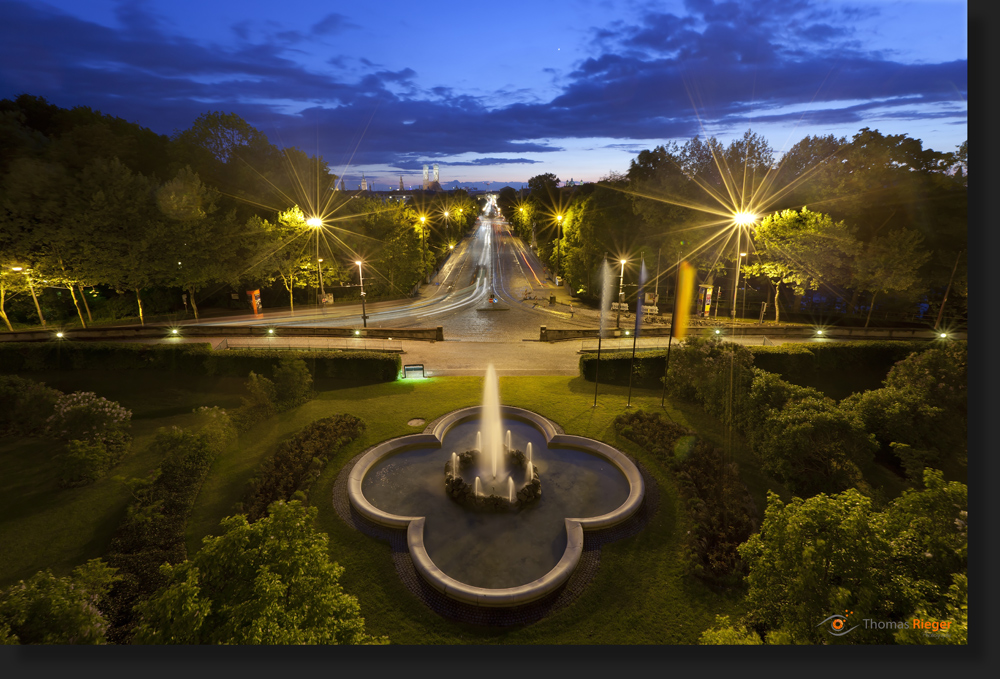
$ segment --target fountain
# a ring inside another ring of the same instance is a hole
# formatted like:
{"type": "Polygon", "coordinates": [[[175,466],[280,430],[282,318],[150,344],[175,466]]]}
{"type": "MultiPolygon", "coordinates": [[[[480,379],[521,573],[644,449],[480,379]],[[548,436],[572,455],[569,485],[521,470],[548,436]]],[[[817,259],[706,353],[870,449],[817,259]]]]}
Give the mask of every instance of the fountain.
{"type": "Polygon", "coordinates": [[[388,440],[367,451],[351,469],[348,490],[351,506],[370,522],[407,531],[407,543],[414,567],[427,582],[450,598],[480,606],[513,606],[537,599],[559,587],[570,576],[582,554],[583,531],[610,527],[630,517],[642,503],[643,483],[636,467],[621,453],[599,441],[563,434],[556,424],[535,413],[500,403],[496,372],[491,366],[486,376],[482,405],[458,409],[435,420],[423,433],[388,440]],[[545,496],[541,495],[541,475],[548,485],[545,496]],[[445,472],[444,494],[441,490],[441,465],[445,472]]]}
{"type": "Polygon", "coordinates": [[[541,481],[536,468],[530,460],[532,452],[531,441],[527,442],[527,454],[513,447],[512,431],[508,428],[504,435],[500,410],[498,380],[492,364],[487,371],[480,420],[482,429],[476,432],[476,448],[459,453],[453,453],[449,462],[445,466],[445,492],[454,501],[471,508],[490,511],[504,511],[521,509],[538,500],[541,495],[541,481]],[[468,470],[468,474],[479,472],[471,488],[463,476],[463,470],[468,470]],[[488,495],[482,489],[480,478],[490,478],[488,495]],[[507,490],[505,494],[497,494],[497,487],[507,490]],[[525,469],[523,477],[516,472],[525,469]]]}

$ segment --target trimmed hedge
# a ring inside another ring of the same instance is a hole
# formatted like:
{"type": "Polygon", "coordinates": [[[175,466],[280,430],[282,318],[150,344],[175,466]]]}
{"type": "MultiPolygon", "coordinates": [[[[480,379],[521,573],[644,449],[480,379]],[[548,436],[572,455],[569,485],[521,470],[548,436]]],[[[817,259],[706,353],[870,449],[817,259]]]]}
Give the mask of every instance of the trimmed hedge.
{"type": "Polygon", "coordinates": [[[722,451],[697,438],[693,432],[662,418],[659,414],[637,411],[620,414],[613,423],[618,434],[635,442],[654,455],[658,461],[674,471],[694,527],[687,537],[687,547],[692,572],[708,582],[731,585],[739,581],[745,571],[737,549],[756,529],[758,524],[758,510],[747,488],[740,478],[737,463],[724,461],[722,451]]]}
{"type": "Polygon", "coordinates": [[[250,372],[271,376],[280,359],[296,358],[304,361],[314,376],[365,382],[395,381],[403,365],[398,354],[360,351],[341,352],[285,351],[245,349],[213,351],[209,343],[175,344],[141,344],[135,343],[54,341],[47,343],[19,342],[0,342],[0,374],[40,370],[73,370],[84,369],[125,370],[158,369],[185,373],[243,377],[250,372]]]}
{"type": "MultiPolygon", "coordinates": [[[[796,382],[826,371],[870,371],[885,375],[894,365],[914,352],[920,352],[938,345],[932,341],[858,340],[860,341],[803,344],[790,342],[780,346],[744,346],[752,354],[754,367],[777,374],[789,381],[796,382]]],[[[638,351],[635,356],[633,386],[661,387],[667,350],[638,351]]],[[[602,383],[627,384],[629,379],[628,365],[631,359],[631,352],[601,352],[599,378],[602,383]]],[[[587,381],[594,381],[597,362],[596,354],[585,354],[580,357],[580,373],[587,381]]],[[[676,352],[685,350],[692,340],[677,342],[671,349],[671,365],[677,357],[676,352]]],[[[710,341],[699,338],[693,338],[700,342],[710,341]]]]}
{"type": "Polygon", "coordinates": [[[43,383],[17,376],[8,376],[0,375],[0,435],[21,435],[28,436],[44,434],[48,424],[48,418],[54,413],[56,404],[63,395],[61,391],[47,386],[43,383]]]}
{"type": "Polygon", "coordinates": [[[813,343],[806,344],[790,343],[775,347],[761,346],[748,347],[754,357],[754,366],[763,370],[777,374],[790,381],[796,382],[824,372],[852,372],[861,371],[886,375],[893,366],[915,352],[921,352],[938,345],[931,341],[865,340],[853,340],[845,342],[813,343]]]}
{"type": "Polygon", "coordinates": [[[274,501],[298,499],[305,502],[309,487],[322,472],[331,455],[341,447],[359,436],[365,430],[365,423],[360,419],[350,414],[340,414],[314,421],[295,434],[292,438],[281,443],[273,455],[262,462],[255,476],[250,480],[248,489],[237,510],[246,514],[249,521],[253,522],[267,515],[267,509],[274,501]]]}
{"type": "Polygon", "coordinates": [[[146,599],[166,582],[159,569],[162,563],[179,563],[187,558],[185,535],[186,521],[206,476],[219,452],[236,437],[230,422],[219,409],[200,409],[208,421],[201,431],[196,432],[175,428],[158,430],[152,448],[166,459],[147,479],[133,479],[129,484],[134,498],[111,540],[106,560],[123,577],[113,588],[107,602],[107,612],[111,627],[107,638],[113,643],[128,643],[136,623],[133,607],[138,601],[146,599]]]}

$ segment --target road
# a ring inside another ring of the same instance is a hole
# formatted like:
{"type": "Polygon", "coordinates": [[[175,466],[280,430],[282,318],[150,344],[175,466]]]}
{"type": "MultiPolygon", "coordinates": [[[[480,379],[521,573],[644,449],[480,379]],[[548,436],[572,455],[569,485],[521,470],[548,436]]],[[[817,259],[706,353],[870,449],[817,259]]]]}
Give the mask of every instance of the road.
{"type": "MultiPolygon", "coordinates": [[[[525,244],[511,233],[506,222],[485,215],[478,221],[476,231],[459,244],[429,284],[422,286],[418,296],[410,300],[374,303],[367,306],[368,327],[419,328],[442,326],[445,338],[467,341],[506,342],[538,338],[539,326],[557,324],[561,327],[593,327],[596,321],[587,314],[571,313],[564,304],[551,309],[548,304],[549,291],[556,288],[547,278],[545,267],[525,244]],[[526,292],[535,296],[538,300],[524,299],[526,292]]],[[[203,321],[201,325],[250,325],[328,327],[362,327],[361,304],[350,304],[294,313],[286,311],[268,313],[260,320],[251,316],[203,321]]]]}

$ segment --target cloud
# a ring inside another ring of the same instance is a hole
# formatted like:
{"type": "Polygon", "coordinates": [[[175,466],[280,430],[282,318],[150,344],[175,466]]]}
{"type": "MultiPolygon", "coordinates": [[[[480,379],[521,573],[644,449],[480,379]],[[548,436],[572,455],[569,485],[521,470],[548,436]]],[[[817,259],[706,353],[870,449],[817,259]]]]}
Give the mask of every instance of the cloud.
{"type": "Polygon", "coordinates": [[[304,66],[290,46],[307,34],[330,35],[358,27],[341,14],[331,13],[303,32],[280,29],[256,32],[246,20],[229,27],[240,40],[231,48],[178,35],[164,20],[146,11],[140,2],[123,2],[116,8],[121,30],[86,21],[39,3],[9,0],[0,4],[0,97],[12,97],[23,92],[45,96],[60,106],[85,105],[144,124],[163,134],[188,127],[202,113],[215,110],[234,111],[264,132],[275,143],[316,150],[318,129],[329,135],[320,139],[320,152],[335,169],[350,164],[412,167],[421,158],[446,158],[468,153],[484,156],[454,165],[534,164],[542,161],[522,157],[563,150],[550,140],[602,137],[624,142],[604,147],[636,152],[629,139],[685,139],[701,132],[703,125],[716,129],[745,129],[749,119],[779,123],[804,117],[816,124],[831,125],[889,119],[964,118],[964,111],[929,110],[929,105],[952,101],[961,110],[967,91],[967,62],[900,63],[862,46],[852,28],[855,8],[809,0],[757,0],[753,2],[686,1],[686,12],[651,10],[633,22],[615,21],[593,30],[594,53],[557,80],[558,94],[546,101],[513,85],[485,98],[442,85],[423,89],[413,68],[394,70],[363,57],[333,56],[319,70],[304,66]],[[354,77],[346,64],[361,65],[360,77],[354,77]]]}
{"type": "Polygon", "coordinates": [[[337,13],[331,13],[312,26],[311,32],[316,35],[329,35],[351,29],[358,28],[357,24],[353,23],[344,15],[337,13]]]}

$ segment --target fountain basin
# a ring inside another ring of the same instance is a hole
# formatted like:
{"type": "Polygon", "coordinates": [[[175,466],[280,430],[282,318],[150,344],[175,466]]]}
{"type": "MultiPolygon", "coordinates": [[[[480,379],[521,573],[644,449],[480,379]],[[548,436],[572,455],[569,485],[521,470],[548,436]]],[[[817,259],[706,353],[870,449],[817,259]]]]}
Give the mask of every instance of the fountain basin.
{"type": "Polygon", "coordinates": [[[452,412],[433,423],[423,433],[397,438],[375,446],[362,457],[350,472],[348,483],[348,493],[351,504],[366,519],[380,525],[406,529],[409,551],[416,570],[431,586],[453,599],[480,606],[513,606],[536,600],[555,590],[568,579],[579,562],[582,553],[584,531],[610,527],[626,520],[638,510],[643,500],[644,488],[640,473],[627,457],[607,444],[588,438],[562,434],[552,422],[533,412],[509,406],[500,406],[504,419],[525,421],[542,434],[548,447],[581,451],[611,464],[627,483],[627,496],[617,507],[594,516],[564,517],[565,547],[554,567],[532,581],[512,587],[491,588],[471,585],[447,574],[430,557],[425,541],[427,526],[425,516],[396,514],[379,508],[366,498],[363,488],[366,475],[389,457],[413,449],[440,448],[447,433],[456,426],[479,417],[480,408],[475,406],[452,412]]]}

